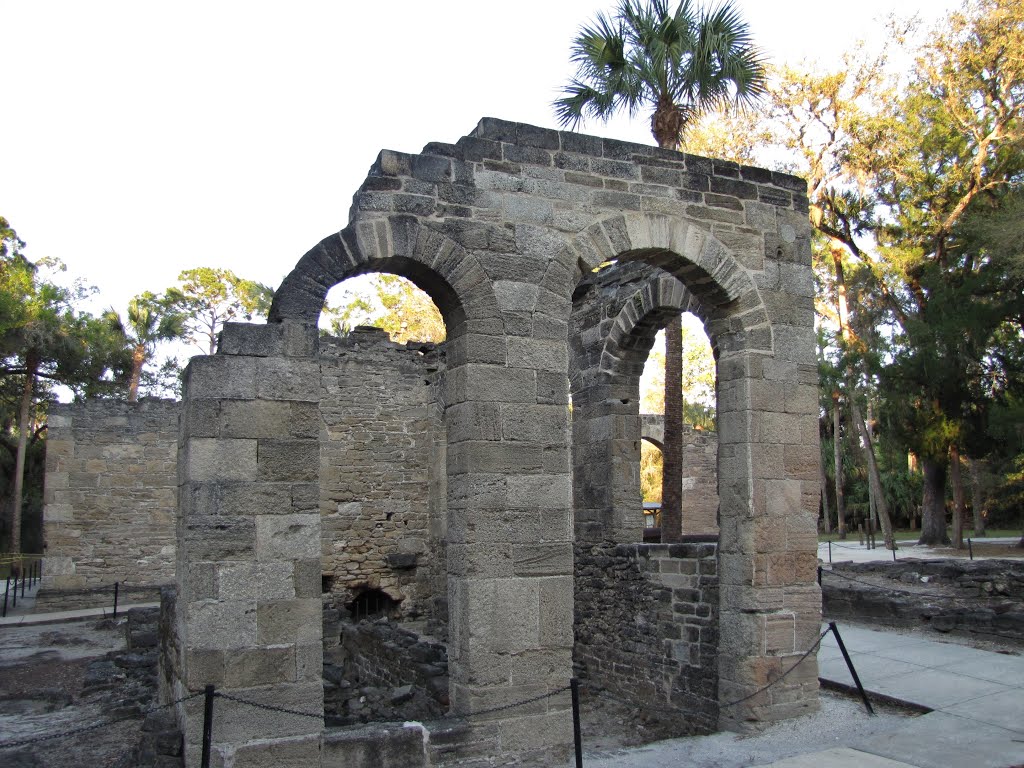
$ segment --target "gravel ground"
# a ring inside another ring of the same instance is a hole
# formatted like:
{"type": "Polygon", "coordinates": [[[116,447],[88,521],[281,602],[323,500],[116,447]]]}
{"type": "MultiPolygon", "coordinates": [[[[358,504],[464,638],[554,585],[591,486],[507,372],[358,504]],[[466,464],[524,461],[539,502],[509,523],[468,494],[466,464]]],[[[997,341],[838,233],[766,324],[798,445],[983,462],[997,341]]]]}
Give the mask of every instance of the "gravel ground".
{"type": "Polygon", "coordinates": [[[882,733],[898,728],[916,713],[875,703],[876,717],[868,716],[860,702],[823,689],[820,700],[821,706],[817,713],[776,724],[757,734],[745,735],[724,732],[707,736],[679,738],[626,749],[589,748],[584,736],[584,763],[589,768],[741,768],[768,764],[790,757],[846,745],[852,740],[882,733]]]}

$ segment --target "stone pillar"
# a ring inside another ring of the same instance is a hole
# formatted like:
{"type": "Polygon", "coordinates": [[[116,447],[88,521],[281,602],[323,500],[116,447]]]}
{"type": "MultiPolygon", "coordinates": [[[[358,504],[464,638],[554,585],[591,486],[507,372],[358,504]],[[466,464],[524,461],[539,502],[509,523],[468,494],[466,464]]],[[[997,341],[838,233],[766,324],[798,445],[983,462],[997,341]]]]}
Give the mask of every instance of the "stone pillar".
{"type": "Polygon", "coordinates": [[[810,498],[817,489],[818,434],[816,421],[807,415],[817,407],[817,373],[814,365],[739,351],[719,360],[719,489],[721,509],[720,566],[720,724],[725,728],[742,729],[752,722],[769,722],[817,710],[817,658],[812,654],[781,682],[776,682],[814,643],[820,631],[820,592],[815,582],[817,499],[810,498]],[[735,706],[726,706],[769,685],[774,685],[735,706]]]}
{"type": "Polygon", "coordinates": [[[572,674],[573,618],[572,547],[566,389],[566,354],[564,342],[522,336],[484,337],[471,334],[449,341],[449,369],[445,383],[448,435],[448,491],[449,655],[452,713],[469,717],[481,755],[541,753],[561,757],[572,743],[568,693],[492,714],[473,714],[529,699],[566,687],[572,674]],[[467,350],[485,349],[493,363],[465,361],[467,350]]]}
{"type": "MultiPolygon", "coordinates": [[[[202,691],[207,684],[240,699],[312,714],[309,718],[265,710],[222,698],[216,700],[213,739],[215,764],[228,764],[263,765],[253,743],[273,744],[273,756],[318,760],[323,708],[320,578],[319,453],[319,367],[315,356],[316,328],[284,323],[265,326],[231,324],[223,331],[218,355],[193,358],[186,371],[179,449],[179,500],[177,582],[179,589],[177,627],[182,649],[182,676],[176,696],[202,691]]],[[[186,766],[199,765],[203,716],[203,698],[191,699],[179,713],[185,734],[186,766]]]]}

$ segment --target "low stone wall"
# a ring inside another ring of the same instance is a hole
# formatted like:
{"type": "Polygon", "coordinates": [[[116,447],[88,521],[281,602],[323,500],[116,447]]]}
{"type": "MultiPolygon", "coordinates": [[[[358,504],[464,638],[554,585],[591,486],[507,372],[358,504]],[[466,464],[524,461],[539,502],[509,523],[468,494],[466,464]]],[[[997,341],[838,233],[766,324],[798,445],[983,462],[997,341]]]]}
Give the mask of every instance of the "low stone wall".
{"type": "Polygon", "coordinates": [[[651,733],[657,738],[713,732],[718,726],[718,600],[717,545],[713,543],[685,543],[681,544],[576,545],[575,552],[575,663],[582,680],[640,708],[651,733]]]}
{"type": "Polygon", "coordinates": [[[145,398],[137,403],[94,400],[82,403],[53,405],[49,411],[44,499],[44,590],[81,590],[122,582],[132,586],[157,586],[174,580],[177,471],[178,402],[145,398]]]}
{"type": "Polygon", "coordinates": [[[447,713],[449,689],[447,646],[417,633],[416,628],[400,624],[384,617],[360,621],[341,618],[341,614],[326,594],[323,614],[324,634],[325,717],[328,725],[350,725],[358,723],[436,719],[447,713]]]}
{"type": "MultiPolygon", "coordinates": [[[[55,589],[49,586],[44,581],[36,596],[36,610],[41,612],[64,611],[103,607],[113,610],[114,600],[114,585],[84,589],[55,589]]],[[[145,586],[119,585],[118,592],[119,613],[135,605],[156,603],[160,602],[161,585],[145,586]]]]}
{"type": "Polygon", "coordinates": [[[823,614],[830,619],[842,619],[896,626],[917,627],[923,626],[942,633],[952,633],[1024,644],[1024,562],[1015,560],[959,560],[946,559],[859,563],[837,563],[822,575],[823,614]]]}

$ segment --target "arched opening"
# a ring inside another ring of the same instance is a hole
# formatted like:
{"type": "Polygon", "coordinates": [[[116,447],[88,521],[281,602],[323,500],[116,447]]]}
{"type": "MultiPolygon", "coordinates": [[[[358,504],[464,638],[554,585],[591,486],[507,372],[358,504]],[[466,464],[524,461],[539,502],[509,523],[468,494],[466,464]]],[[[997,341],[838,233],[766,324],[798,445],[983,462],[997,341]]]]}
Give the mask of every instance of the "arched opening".
{"type": "Polygon", "coordinates": [[[318,325],[322,334],[339,337],[346,336],[357,328],[367,326],[379,328],[387,332],[392,342],[399,343],[419,342],[442,343],[446,337],[445,323],[440,311],[429,294],[410,280],[395,274],[375,272],[359,275],[337,284],[328,292],[318,325]]]}

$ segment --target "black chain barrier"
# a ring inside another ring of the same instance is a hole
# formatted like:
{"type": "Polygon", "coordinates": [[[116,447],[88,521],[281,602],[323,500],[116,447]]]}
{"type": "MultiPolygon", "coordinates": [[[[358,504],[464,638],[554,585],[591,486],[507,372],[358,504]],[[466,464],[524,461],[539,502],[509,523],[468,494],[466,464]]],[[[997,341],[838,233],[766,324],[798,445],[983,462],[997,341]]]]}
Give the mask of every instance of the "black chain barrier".
{"type": "Polygon", "coordinates": [[[154,706],[134,714],[115,719],[52,734],[36,737],[11,741],[0,742],[0,750],[7,749],[60,739],[75,735],[97,730],[130,720],[134,720],[143,717],[155,712],[170,708],[203,695],[203,692],[197,692],[167,704],[154,706]]]}
{"type": "MultiPolygon", "coordinates": [[[[252,707],[279,713],[316,719],[323,719],[323,713],[311,713],[252,701],[219,691],[214,691],[214,697],[221,698],[252,707]]],[[[550,692],[520,701],[470,713],[472,717],[508,710],[547,699],[569,691],[572,687],[566,686],[550,692]]]]}
{"type": "Polygon", "coordinates": [[[817,650],[820,644],[827,634],[832,631],[831,626],[828,629],[824,630],[814,644],[787,670],[779,677],[767,685],[759,689],[748,695],[734,701],[720,705],[720,708],[725,709],[732,707],[751,699],[775,686],[783,680],[791,673],[813,653],[817,650]]]}

